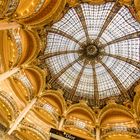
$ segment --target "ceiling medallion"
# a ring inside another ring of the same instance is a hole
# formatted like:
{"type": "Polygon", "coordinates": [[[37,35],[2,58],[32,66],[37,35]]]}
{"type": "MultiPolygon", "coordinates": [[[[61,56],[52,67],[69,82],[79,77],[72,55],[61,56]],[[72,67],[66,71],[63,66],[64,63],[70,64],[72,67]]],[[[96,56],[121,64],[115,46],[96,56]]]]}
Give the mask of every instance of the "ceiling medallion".
{"type": "Polygon", "coordinates": [[[92,45],[87,46],[86,51],[86,55],[89,56],[96,57],[96,56],[98,53],[98,49],[94,44],[92,45]]]}
{"type": "Polygon", "coordinates": [[[83,48],[80,52],[82,53],[79,53],[81,57],[82,55],[83,59],[85,59],[90,63],[94,62],[93,61],[97,63],[99,62],[97,61],[99,61],[103,58],[102,54],[104,53],[104,49],[98,45],[100,43],[96,44],[98,43],[85,43],[87,44],[80,47],[83,48]]]}

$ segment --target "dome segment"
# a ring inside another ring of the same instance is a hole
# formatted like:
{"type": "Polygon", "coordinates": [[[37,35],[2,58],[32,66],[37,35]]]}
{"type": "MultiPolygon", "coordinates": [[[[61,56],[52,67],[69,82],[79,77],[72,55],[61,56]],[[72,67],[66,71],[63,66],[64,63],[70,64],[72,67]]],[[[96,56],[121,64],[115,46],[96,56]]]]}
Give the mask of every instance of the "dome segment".
{"type": "Polygon", "coordinates": [[[111,2],[105,4],[99,5],[81,4],[74,8],[71,8],[60,21],[56,23],[50,28],[45,28],[48,32],[47,39],[47,44],[44,56],[47,65],[51,74],[51,78],[47,82],[51,84],[55,88],[61,88],[65,91],[64,96],[66,100],[70,100],[74,102],[78,102],[81,98],[89,101],[89,105],[96,106],[100,105],[100,100],[107,98],[111,96],[117,96],[121,95],[125,98],[129,99],[129,96],[127,92],[132,86],[140,77],[140,64],[139,62],[140,58],[139,54],[140,39],[140,25],[133,17],[129,11],[125,6],[120,6],[120,4],[111,2]]]}

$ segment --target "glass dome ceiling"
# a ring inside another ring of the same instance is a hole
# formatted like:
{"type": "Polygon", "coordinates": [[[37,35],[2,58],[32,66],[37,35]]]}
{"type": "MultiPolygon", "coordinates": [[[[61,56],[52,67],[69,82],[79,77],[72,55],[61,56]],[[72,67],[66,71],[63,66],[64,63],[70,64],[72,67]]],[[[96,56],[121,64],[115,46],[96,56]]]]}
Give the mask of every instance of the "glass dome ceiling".
{"type": "Polygon", "coordinates": [[[140,73],[140,25],[133,17],[130,12],[128,8],[125,7],[113,2],[111,2],[101,5],[92,5],[85,3],[83,3],[74,8],[70,9],[59,22],[55,23],[52,27],[46,27],[47,33],[47,45],[45,51],[44,58],[50,72],[51,76],[48,83],[59,86],[65,91],[64,95],[66,100],[77,101],[81,99],[85,99],[87,100],[92,99],[93,103],[91,104],[98,104],[100,100],[111,96],[115,96],[122,95],[127,98],[127,92],[138,79],[139,81],[140,73]]]}

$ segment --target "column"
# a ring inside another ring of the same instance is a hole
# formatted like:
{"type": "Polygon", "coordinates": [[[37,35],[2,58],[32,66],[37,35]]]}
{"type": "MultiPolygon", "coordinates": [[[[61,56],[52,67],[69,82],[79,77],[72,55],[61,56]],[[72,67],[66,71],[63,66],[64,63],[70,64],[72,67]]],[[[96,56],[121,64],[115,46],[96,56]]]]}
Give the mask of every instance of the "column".
{"type": "Polygon", "coordinates": [[[33,106],[36,102],[37,100],[37,98],[34,98],[23,110],[19,115],[15,121],[11,126],[9,131],[8,132],[9,135],[11,135],[11,134],[17,127],[23,119],[33,106]]]}
{"type": "Polygon", "coordinates": [[[62,117],[59,123],[58,130],[62,130],[62,127],[64,123],[65,119],[66,118],[62,117]]]}
{"type": "Polygon", "coordinates": [[[99,126],[96,126],[96,140],[100,140],[100,130],[99,126]]]}
{"type": "Polygon", "coordinates": [[[17,67],[15,68],[14,68],[11,70],[9,70],[1,74],[0,75],[0,81],[2,81],[8,78],[19,71],[21,69],[17,67]]]}
{"type": "Polygon", "coordinates": [[[15,22],[0,22],[0,30],[14,29],[17,28],[21,27],[21,25],[15,22]]]}

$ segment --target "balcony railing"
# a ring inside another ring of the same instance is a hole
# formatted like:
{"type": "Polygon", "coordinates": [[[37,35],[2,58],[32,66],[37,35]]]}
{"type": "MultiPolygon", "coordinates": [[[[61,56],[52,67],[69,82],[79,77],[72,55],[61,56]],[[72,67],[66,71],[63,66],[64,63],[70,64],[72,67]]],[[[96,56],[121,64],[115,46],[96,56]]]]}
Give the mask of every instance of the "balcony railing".
{"type": "Polygon", "coordinates": [[[45,0],[40,0],[40,2],[37,6],[34,12],[34,14],[38,12],[44,4],[45,2],[45,0]]]}
{"type": "Polygon", "coordinates": [[[10,97],[9,94],[5,93],[7,92],[1,91],[0,92],[0,96],[1,100],[2,100],[9,105],[9,107],[13,110],[13,114],[14,116],[12,117],[16,118],[18,115],[19,114],[17,106],[14,101],[13,98],[10,97]]]}
{"type": "Polygon", "coordinates": [[[7,17],[12,15],[16,10],[20,1],[21,0],[10,0],[8,6],[7,11],[5,15],[7,17]]]}
{"type": "Polygon", "coordinates": [[[22,43],[21,38],[19,32],[20,34],[20,29],[11,29],[10,31],[9,29],[9,34],[13,42],[15,42],[17,50],[17,55],[16,62],[12,65],[15,66],[19,63],[19,62],[22,56],[22,43]]]}
{"type": "Polygon", "coordinates": [[[89,133],[90,133],[90,134],[95,136],[95,129],[92,127],[90,127],[85,123],[81,121],[77,120],[66,120],[64,124],[66,126],[73,126],[77,128],[85,131],[89,133]]]}
{"type": "Polygon", "coordinates": [[[38,134],[42,139],[43,140],[48,140],[48,134],[45,132],[44,131],[41,127],[38,126],[25,121],[21,121],[23,122],[18,126],[22,129],[25,130],[29,130],[38,134]]]}
{"type": "Polygon", "coordinates": [[[120,126],[114,126],[104,129],[101,130],[101,136],[103,136],[103,137],[110,134],[115,134],[117,133],[122,134],[120,133],[125,134],[129,134],[133,136],[139,137],[140,139],[140,129],[135,127],[120,126]]]}
{"type": "Polygon", "coordinates": [[[44,104],[41,102],[37,102],[36,105],[36,107],[44,110],[48,112],[57,123],[59,120],[59,118],[60,114],[56,111],[56,108],[49,104],[48,103],[44,104]]]}
{"type": "Polygon", "coordinates": [[[0,0],[0,18],[9,17],[15,12],[19,4],[20,0],[0,0]]]}
{"type": "Polygon", "coordinates": [[[29,94],[28,99],[29,97],[28,101],[29,100],[33,99],[34,95],[33,93],[34,93],[32,84],[26,75],[27,74],[23,74],[17,73],[19,74],[14,75],[14,78],[20,81],[26,89],[27,90],[29,94]]]}

